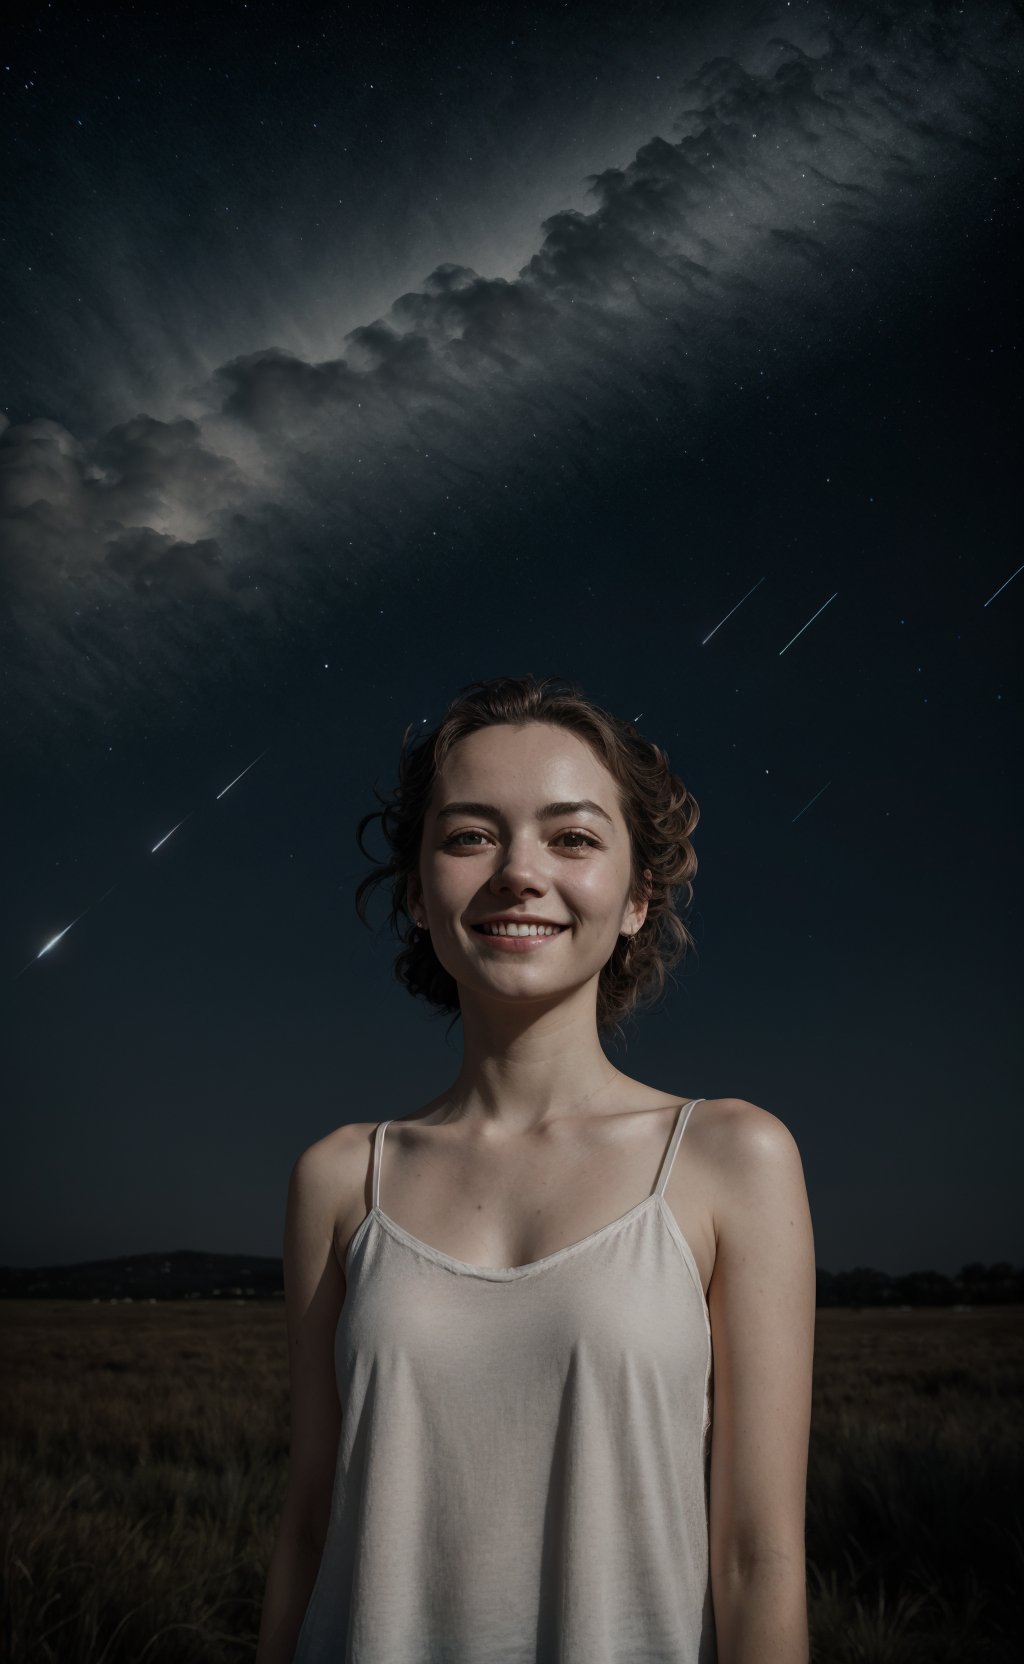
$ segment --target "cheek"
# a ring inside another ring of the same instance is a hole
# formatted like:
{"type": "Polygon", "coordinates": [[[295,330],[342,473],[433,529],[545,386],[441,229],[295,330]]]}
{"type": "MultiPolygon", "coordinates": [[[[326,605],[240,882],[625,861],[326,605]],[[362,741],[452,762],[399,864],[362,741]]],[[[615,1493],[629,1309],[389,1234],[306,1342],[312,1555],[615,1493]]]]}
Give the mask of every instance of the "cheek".
{"type": "Polygon", "coordinates": [[[456,858],[448,859],[434,867],[427,877],[428,891],[439,913],[455,920],[469,908],[480,891],[486,884],[489,875],[480,864],[467,860],[456,858]]]}
{"type": "Polygon", "coordinates": [[[476,891],[488,876],[479,864],[465,858],[451,857],[437,864],[431,874],[432,890],[441,898],[459,898],[476,891]]]}
{"type": "Polygon", "coordinates": [[[581,866],[579,873],[570,875],[566,882],[565,888],[580,898],[581,903],[598,911],[614,906],[618,901],[627,880],[622,880],[607,866],[600,867],[588,863],[585,869],[581,866]]]}

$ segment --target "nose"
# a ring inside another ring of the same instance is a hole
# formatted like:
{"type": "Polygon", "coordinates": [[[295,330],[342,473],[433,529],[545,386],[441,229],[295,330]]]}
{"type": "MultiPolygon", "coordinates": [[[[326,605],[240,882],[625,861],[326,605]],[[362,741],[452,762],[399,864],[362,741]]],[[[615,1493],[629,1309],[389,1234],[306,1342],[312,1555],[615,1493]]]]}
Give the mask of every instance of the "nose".
{"type": "Polygon", "coordinates": [[[511,840],[505,860],[500,860],[489,881],[489,887],[495,895],[510,891],[517,895],[527,894],[540,895],[546,891],[547,885],[543,877],[535,847],[525,838],[511,840]]]}

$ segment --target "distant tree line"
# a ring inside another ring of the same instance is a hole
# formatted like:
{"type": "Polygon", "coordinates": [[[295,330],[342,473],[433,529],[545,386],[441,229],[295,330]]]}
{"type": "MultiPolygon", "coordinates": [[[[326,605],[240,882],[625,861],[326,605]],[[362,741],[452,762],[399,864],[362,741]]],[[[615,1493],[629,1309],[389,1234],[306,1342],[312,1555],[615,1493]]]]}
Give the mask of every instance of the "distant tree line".
{"type": "MultiPolygon", "coordinates": [[[[0,1298],[67,1298],[88,1300],[283,1299],[282,1261],[279,1257],[243,1256],[184,1250],[163,1254],[145,1254],[65,1266],[0,1268],[0,1298]]],[[[974,1261],[951,1277],[928,1269],[894,1277],[870,1267],[835,1273],[819,1268],[817,1272],[817,1307],[902,1307],[1024,1304],[1024,1270],[1003,1261],[989,1266],[974,1261]]]]}
{"type": "Polygon", "coordinates": [[[835,1273],[819,1268],[817,1272],[817,1307],[995,1305],[1024,1303],[1024,1268],[1017,1268],[1004,1261],[987,1266],[978,1261],[964,1266],[952,1277],[930,1270],[916,1271],[895,1277],[870,1267],[835,1273]]]}

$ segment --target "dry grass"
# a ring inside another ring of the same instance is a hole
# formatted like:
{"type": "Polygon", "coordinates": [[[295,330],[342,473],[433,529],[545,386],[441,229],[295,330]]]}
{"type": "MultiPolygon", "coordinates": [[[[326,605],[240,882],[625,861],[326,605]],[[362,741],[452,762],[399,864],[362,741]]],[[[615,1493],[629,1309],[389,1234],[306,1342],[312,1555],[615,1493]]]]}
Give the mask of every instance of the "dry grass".
{"type": "MultiPolygon", "coordinates": [[[[0,1477],[5,1594],[0,1653],[12,1664],[235,1664],[254,1655],[265,1576],[284,1490],[288,1419],[284,1315],[280,1305],[185,1302],[156,1305],[2,1301],[6,1367],[0,1477]]],[[[1019,1307],[968,1311],[818,1311],[807,1520],[808,1590],[813,1664],[1007,1664],[1021,1656],[1020,1592],[1024,1587],[1020,1394],[1024,1371],[1024,1327],[1019,1307]]]]}
{"type": "Polygon", "coordinates": [[[990,1307],[971,1310],[818,1311],[807,1517],[808,1590],[814,1664],[1008,1664],[1022,1655],[1021,1591],[1024,1587],[1023,1433],[1019,1412],[1024,1373],[1024,1315],[1020,1308],[990,1307]]]}

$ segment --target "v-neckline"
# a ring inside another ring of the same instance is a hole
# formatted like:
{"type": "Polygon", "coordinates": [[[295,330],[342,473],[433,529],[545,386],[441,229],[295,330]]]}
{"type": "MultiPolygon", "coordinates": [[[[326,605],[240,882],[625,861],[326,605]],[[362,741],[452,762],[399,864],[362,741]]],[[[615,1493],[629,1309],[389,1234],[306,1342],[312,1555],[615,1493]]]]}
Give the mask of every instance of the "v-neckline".
{"type": "Polygon", "coordinates": [[[353,1237],[346,1260],[346,1276],[349,1260],[358,1240],[372,1219],[376,1219],[388,1234],[422,1257],[460,1273],[490,1280],[503,1281],[520,1279],[561,1261],[604,1238],[662,1199],[658,1192],[654,1190],[626,1212],[582,1238],[535,1260],[511,1267],[487,1267],[471,1264],[446,1253],[407,1231],[377,1205],[372,1208],[353,1237]]]}

